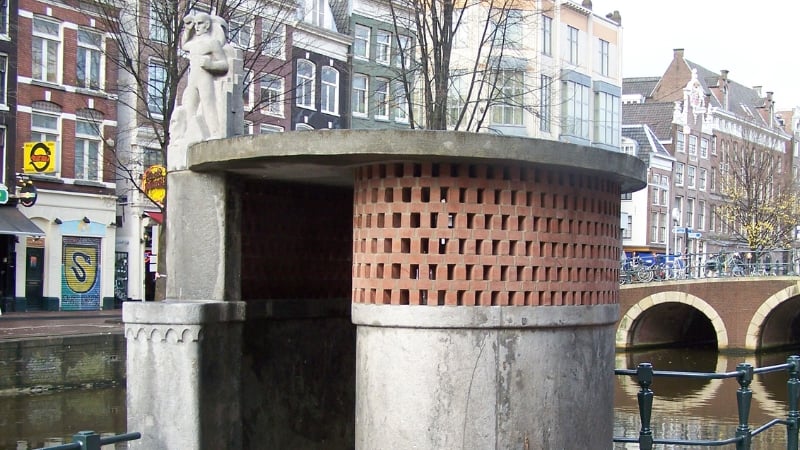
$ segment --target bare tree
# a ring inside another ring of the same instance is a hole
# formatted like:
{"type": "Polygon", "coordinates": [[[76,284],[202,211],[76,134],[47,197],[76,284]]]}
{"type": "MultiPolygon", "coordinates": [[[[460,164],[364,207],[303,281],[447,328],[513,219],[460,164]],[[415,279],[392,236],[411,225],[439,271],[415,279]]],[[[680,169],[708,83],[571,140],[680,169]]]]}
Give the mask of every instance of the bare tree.
{"type": "Polygon", "coordinates": [[[537,29],[537,20],[546,11],[507,0],[500,0],[456,2],[452,0],[398,0],[389,2],[392,20],[398,37],[397,45],[401,50],[401,68],[398,77],[404,86],[407,104],[413,105],[409,112],[412,126],[435,130],[448,129],[476,131],[491,131],[489,114],[498,114],[493,118],[521,123],[523,111],[538,115],[540,83],[531,81],[525,55],[523,30],[537,29]],[[399,39],[403,30],[411,30],[416,38],[415,47],[405,49],[399,39]],[[415,98],[414,92],[419,92],[420,99],[415,98]]]}
{"type": "Polygon", "coordinates": [[[790,166],[785,164],[783,152],[754,144],[752,139],[743,139],[722,152],[719,170],[723,200],[716,209],[716,215],[729,237],[736,243],[744,244],[758,257],[766,250],[788,246],[793,240],[795,226],[800,222],[800,191],[791,178],[790,173],[783,171],[790,166]]]}

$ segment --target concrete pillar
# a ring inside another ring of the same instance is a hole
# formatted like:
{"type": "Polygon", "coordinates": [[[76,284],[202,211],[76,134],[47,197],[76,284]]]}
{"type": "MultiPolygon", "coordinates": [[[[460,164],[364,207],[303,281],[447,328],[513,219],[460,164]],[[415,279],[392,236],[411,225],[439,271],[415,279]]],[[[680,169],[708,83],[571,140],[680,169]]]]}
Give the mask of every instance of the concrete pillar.
{"type": "Polygon", "coordinates": [[[162,302],[126,302],[123,311],[127,349],[127,430],[141,432],[142,438],[128,444],[131,449],[163,450],[176,449],[240,449],[242,444],[240,412],[241,332],[245,312],[243,302],[195,301],[166,301],[162,302]]]}
{"type": "Polygon", "coordinates": [[[618,313],[617,305],[534,307],[404,306],[353,304],[352,319],[357,326],[356,449],[399,448],[430,449],[458,448],[475,449],[575,449],[610,448],[613,434],[613,378],[614,362],[613,329],[618,313]]]}
{"type": "Polygon", "coordinates": [[[474,449],[541,448],[566,449],[609,447],[613,436],[613,396],[614,328],[618,313],[618,278],[620,185],[597,174],[578,174],[547,167],[476,163],[400,163],[363,166],[355,173],[353,287],[352,321],[357,325],[356,448],[474,449]]]}
{"type": "MultiPolygon", "coordinates": [[[[150,450],[183,448],[236,450],[242,448],[241,401],[241,363],[242,327],[245,316],[245,305],[240,300],[240,213],[239,197],[225,175],[195,173],[172,161],[168,175],[166,227],[166,300],[162,302],[125,303],[123,309],[128,353],[127,374],[128,430],[142,432],[142,439],[131,443],[130,447],[150,450]]],[[[225,141],[213,141],[219,146],[225,141]]]]}

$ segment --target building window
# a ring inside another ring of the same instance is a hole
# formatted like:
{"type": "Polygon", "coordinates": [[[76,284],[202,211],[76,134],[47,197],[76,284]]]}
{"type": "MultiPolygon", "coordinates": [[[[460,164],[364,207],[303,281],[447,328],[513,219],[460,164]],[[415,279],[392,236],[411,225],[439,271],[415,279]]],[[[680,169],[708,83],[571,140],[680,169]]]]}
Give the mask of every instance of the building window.
{"type": "Polygon", "coordinates": [[[295,130],[298,131],[313,131],[314,129],[313,127],[307,124],[303,123],[299,123],[295,125],[295,130]]]}
{"type": "Polygon", "coordinates": [[[280,126],[269,124],[261,124],[259,128],[260,135],[261,134],[279,133],[284,131],[284,128],[280,126]]]}
{"type": "Polygon", "coordinates": [[[285,25],[276,23],[268,24],[265,21],[262,33],[262,54],[275,58],[285,59],[285,47],[286,43],[285,36],[285,25]]]}
{"type": "Polygon", "coordinates": [[[8,75],[8,56],[4,54],[0,54],[0,105],[7,105],[7,97],[8,75]]]}
{"type": "Polygon", "coordinates": [[[410,51],[412,43],[411,38],[405,35],[398,35],[398,39],[399,45],[397,50],[394,54],[394,65],[398,67],[410,67],[410,63],[409,58],[412,53],[410,51]]]}
{"type": "Polygon", "coordinates": [[[493,99],[492,114],[492,123],[504,125],[514,125],[518,126],[523,124],[523,82],[524,76],[522,71],[509,71],[499,71],[496,81],[495,95],[493,99]]]}
{"type": "Polygon", "coordinates": [[[688,152],[689,156],[693,159],[697,159],[697,136],[694,135],[690,135],[689,138],[688,152]]]}
{"type": "Polygon", "coordinates": [[[590,87],[571,81],[565,81],[566,89],[564,89],[564,103],[565,109],[563,132],[568,135],[574,136],[586,139],[590,139],[590,87]]]}
{"type": "Polygon", "coordinates": [[[700,200],[698,204],[697,227],[700,231],[705,229],[705,218],[706,214],[705,213],[706,205],[705,201],[700,200]]]}
{"type": "Polygon", "coordinates": [[[321,72],[321,111],[325,113],[334,114],[338,114],[338,107],[339,99],[338,95],[339,89],[339,72],[331,66],[323,66],[321,72]]]}
{"type": "Polygon", "coordinates": [[[329,7],[327,1],[328,0],[305,0],[300,2],[300,10],[301,20],[307,23],[330,30],[331,26],[327,17],[327,11],[329,7]]]}
{"type": "Polygon", "coordinates": [[[659,213],[656,211],[651,212],[650,235],[650,242],[657,242],[658,236],[658,225],[659,213]]]}
{"type": "Polygon", "coordinates": [[[708,158],[709,139],[703,138],[701,141],[700,154],[701,158],[708,158]]]}
{"type": "Polygon", "coordinates": [[[632,193],[628,192],[630,193],[625,193],[621,194],[621,200],[632,200],[632,193]]]}
{"type": "Polygon", "coordinates": [[[619,146],[620,132],[620,101],[619,97],[603,92],[597,92],[596,97],[596,108],[597,108],[595,120],[596,127],[596,140],[597,142],[613,146],[619,146]]]}
{"type": "Polygon", "coordinates": [[[155,165],[164,165],[164,157],[163,153],[161,149],[155,148],[144,148],[142,157],[143,159],[143,166],[145,169],[151,167],[155,165]]]}
{"type": "Polygon", "coordinates": [[[658,243],[664,243],[667,236],[667,217],[666,213],[661,213],[659,219],[659,226],[658,243]]]}
{"type": "Polygon", "coordinates": [[[389,64],[391,60],[391,48],[392,34],[382,30],[378,30],[376,33],[376,53],[375,58],[376,62],[383,64],[389,64]]]}
{"type": "Polygon", "coordinates": [[[552,28],[553,18],[546,16],[542,16],[542,53],[548,56],[552,56],[552,28]]]}
{"type": "Polygon", "coordinates": [[[678,152],[685,153],[685,137],[683,132],[681,131],[677,131],[676,136],[676,151],[678,152]]]}
{"type": "Polygon", "coordinates": [[[465,98],[465,84],[463,75],[454,75],[450,77],[450,86],[448,90],[448,127],[455,127],[458,122],[466,101],[465,98]]]}
{"type": "Polygon", "coordinates": [[[355,74],[353,77],[352,110],[354,116],[361,116],[363,117],[367,115],[367,105],[368,79],[366,75],[360,74],[355,74]]]}
{"type": "MultiPolygon", "coordinates": [[[[9,26],[8,21],[9,23],[9,1],[2,1],[0,4],[0,34],[8,35],[9,26]]],[[[5,131],[3,131],[3,136],[5,136],[5,131]]]]}
{"type": "Polygon", "coordinates": [[[261,77],[260,85],[260,102],[265,113],[271,115],[283,117],[283,99],[284,87],[283,78],[276,75],[268,74],[261,77]]]}
{"type": "Polygon", "coordinates": [[[33,79],[54,83],[58,83],[58,78],[60,30],[60,23],[34,16],[33,21],[32,52],[32,75],[33,79]]]}
{"type": "Polygon", "coordinates": [[[599,73],[604,76],[609,76],[610,72],[610,46],[609,42],[599,38],[599,42],[598,51],[599,49],[598,69],[599,73]]]}
{"type": "Polygon", "coordinates": [[[552,78],[546,75],[541,75],[540,116],[540,130],[544,132],[551,132],[552,96],[552,78]]]}
{"type": "Polygon", "coordinates": [[[150,62],[148,68],[148,76],[147,99],[148,109],[150,113],[158,115],[163,115],[167,97],[167,71],[165,66],[159,62],[150,62]]]}
{"type": "Polygon", "coordinates": [[[660,190],[657,186],[651,185],[650,188],[651,192],[652,204],[655,205],[659,205],[660,194],[660,190]]]}
{"type": "Polygon", "coordinates": [[[567,40],[568,62],[572,64],[578,65],[579,63],[578,54],[579,56],[579,29],[569,26],[568,25],[567,40]]]}
{"type": "Polygon", "coordinates": [[[314,109],[315,65],[311,62],[304,59],[299,59],[297,62],[297,76],[296,99],[296,105],[305,108],[314,109]]]}
{"type": "Polygon", "coordinates": [[[689,228],[694,228],[694,207],[695,199],[691,198],[687,198],[686,219],[685,227],[689,228]]]}
{"type": "Polygon", "coordinates": [[[376,119],[387,120],[389,116],[389,83],[388,79],[378,78],[375,81],[375,101],[376,109],[374,115],[376,119]]]}
{"type": "Polygon", "coordinates": [[[687,186],[690,188],[696,188],[696,167],[691,165],[690,164],[687,168],[687,186]]]}
{"type": "Polygon", "coordinates": [[[98,90],[101,86],[101,67],[102,45],[103,35],[100,33],[83,29],[78,29],[77,69],[77,82],[80,87],[98,90]]]}
{"type": "Polygon", "coordinates": [[[153,1],[149,3],[149,36],[151,40],[161,43],[165,43],[168,41],[166,24],[171,23],[171,16],[166,9],[168,3],[153,1]]]}
{"type": "Polygon", "coordinates": [[[632,237],[633,218],[632,215],[628,214],[627,217],[626,227],[623,231],[623,239],[631,239],[632,237]]]}
{"type": "Polygon", "coordinates": [[[101,154],[100,123],[83,120],[76,120],[75,160],[74,175],[75,179],[95,181],[101,181],[102,169],[100,162],[102,161],[101,154]]]}
{"type": "Polygon", "coordinates": [[[355,25],[355,33],[353,47],[353,57],[361,59],[369,59],[370,28],[362,25],[355,25]]]}
{"type": "Polygon", "coordinates": [[[405,87],[404,83],[395,83],[394,88],[394,107],[395,115],[394,117],[396,122],[408,123],[408,104],[405,87]]]}
{"type": "Polygon", "coordinates": [[[707,177],[708,171],[704,168],[700,168],[699,171],[699,176],[698,185],[699,189],[705,191],[707,188],[707,177]]]}
{"type": "Polygon", "coordinates": [[[241,48],[247,48],[251,45],[252,31],[252,26],[247,19],[248,18],[241,16],[243,17],[232,17],[229,22],[230,36],[230,42],[241,48]]]}
{"type": "Polygon", "coordinates": [[[684,170],[684,164],[682,163],[676,163],[675,170],[675,185],[678,186],[682,186],[683,184],[684,170]]]}

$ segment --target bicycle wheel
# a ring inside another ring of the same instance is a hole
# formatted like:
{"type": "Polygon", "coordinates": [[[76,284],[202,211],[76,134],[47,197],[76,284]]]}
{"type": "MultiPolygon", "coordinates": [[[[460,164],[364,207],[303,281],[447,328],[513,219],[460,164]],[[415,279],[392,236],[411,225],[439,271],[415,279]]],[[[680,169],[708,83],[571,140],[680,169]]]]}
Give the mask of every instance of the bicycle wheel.
{"type": "Polygon", "coordinates": [[[641,282],[648,282],[652,281],[654,276],[653,272],[650,267],[639,267],[636,272],[637,279],[641,282]]]}

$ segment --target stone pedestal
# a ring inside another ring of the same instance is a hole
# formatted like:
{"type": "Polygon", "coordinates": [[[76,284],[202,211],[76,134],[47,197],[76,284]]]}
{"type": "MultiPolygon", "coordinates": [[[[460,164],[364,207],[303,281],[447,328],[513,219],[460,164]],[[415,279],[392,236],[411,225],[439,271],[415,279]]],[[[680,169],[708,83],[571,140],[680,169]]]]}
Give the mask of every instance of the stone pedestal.
{"type": "Polygon", "coordinates": [[[185,449],[234,450],[242,447],[240,411],[241,336],[245,310],[244,302],[198,301],[165,301],[149,303],[126,302],[123,307],[123,316],[127,346],[127,430],[142,432],[142,439],[129,443],[130,448],[153,450],[185,449]]]}
{"type": "Polygon", "coordinates": [[[353,304],[352,317],[357,326],[356,449],[401,448],[427,450],[454,448],[479,449],[583,449],[609,447],[613,429],[614,326],[618,311],[617,305],[552,307],[447,307],[367,305],[353,304]]]}

